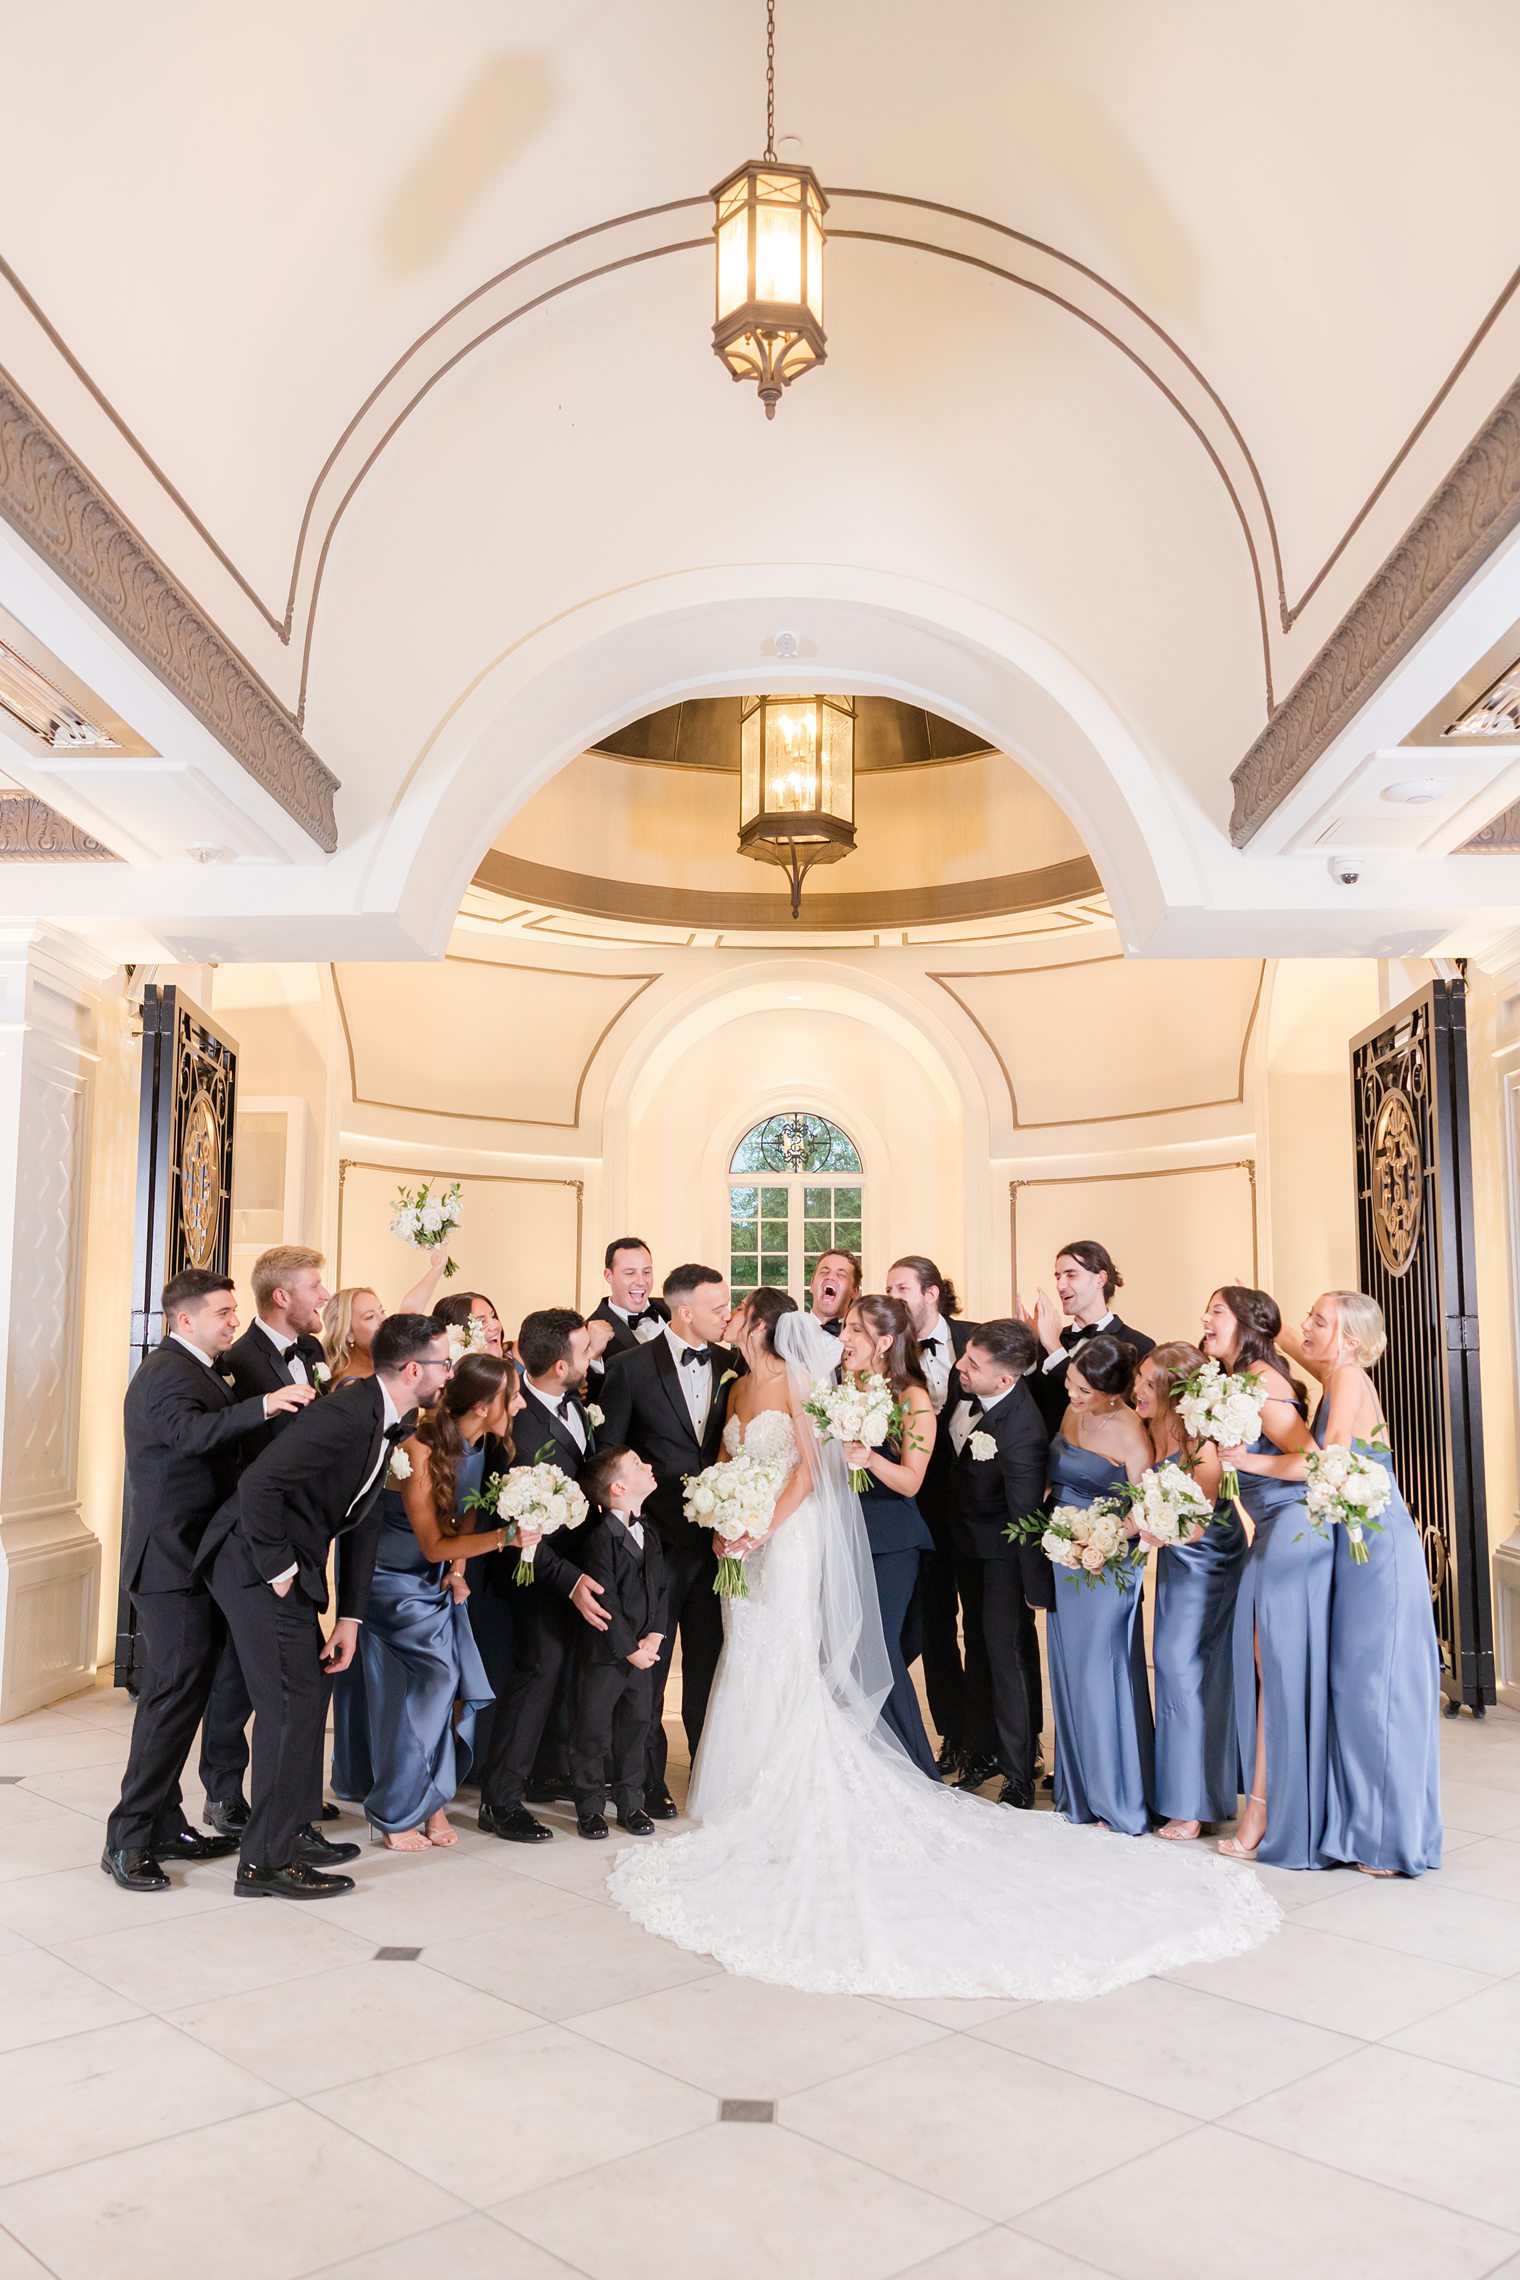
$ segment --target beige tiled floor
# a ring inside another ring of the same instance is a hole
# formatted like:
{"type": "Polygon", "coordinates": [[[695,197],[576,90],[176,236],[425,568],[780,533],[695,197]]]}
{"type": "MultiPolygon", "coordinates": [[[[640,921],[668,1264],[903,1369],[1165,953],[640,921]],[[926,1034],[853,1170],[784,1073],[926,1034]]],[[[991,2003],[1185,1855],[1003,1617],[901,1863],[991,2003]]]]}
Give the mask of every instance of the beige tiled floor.
{"type": "Polygon", "coordinates": [[[114,1891],[95,1866],[129,1726],[122,1700],[100,1689],[0,1730],[0,2280],[201,2280],[624,2280],[1215,2280],[1318,2279],[1364,2268],[1391,2280],[1520,2280],[1520,1721],[1503,1711],[1445,1728],[1449,1867],[1413,1885],[1266,1872],[1287,1917],[1270,1944],[1236,1961],[1180,1971],[1084,2006],[816,1998],[736,1980],[643,1934],[610,1906],[603,1887],[613,1843],[593,1849],[558,1815],[556,1843],[526,1852],[480,1836],[461,1805],[458,1848],[411,1858],[367,1851],[354,1898],[309,1911],[235,1902],[223,1863],[178,1876],[173,1897],[135,1900],[114,1891]],[[723,2099],[775,2101],[771,2123],[720,2119],[723,2099]],[[384,1945],[419,1947],[413,1961],[377,1960],[384,1945]]]}

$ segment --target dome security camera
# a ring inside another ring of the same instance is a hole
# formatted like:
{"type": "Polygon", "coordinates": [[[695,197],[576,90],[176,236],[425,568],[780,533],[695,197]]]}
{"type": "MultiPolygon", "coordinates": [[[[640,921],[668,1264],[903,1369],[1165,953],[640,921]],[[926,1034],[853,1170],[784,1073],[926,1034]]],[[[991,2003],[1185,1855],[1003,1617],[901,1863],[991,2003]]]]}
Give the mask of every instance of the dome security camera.
{"type": "Polygon", "coordinates": [[[1361,879],[1362,867],[1360,858],[1351,855],[1335,854],[1328,859],[1328,867],[1331,877],[1340,885],[1349,887],[1357,884],[1361,879]]]}

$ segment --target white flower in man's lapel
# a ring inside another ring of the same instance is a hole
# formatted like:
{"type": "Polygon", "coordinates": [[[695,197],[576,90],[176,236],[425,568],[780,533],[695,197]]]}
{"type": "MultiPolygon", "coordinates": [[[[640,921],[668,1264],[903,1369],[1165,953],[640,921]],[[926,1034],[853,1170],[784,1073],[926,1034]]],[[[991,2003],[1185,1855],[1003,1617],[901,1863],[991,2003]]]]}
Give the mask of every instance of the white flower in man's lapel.
{"type": "Polygon", "coordinates": [[[236,1380],[234,1374],[230,1371],[222,1371],[217,1373],[221,1382],[230,1389],[235,1389],[236,1380]]]}
{"type": "Polygon", "coordinates": [[[722,1374],[718,1381],[718,1391],[722,1391],[724,1387],[733,1382],[737,1382],[739,1372],[735,1369],[729,1369],[722,1374]]]}
{"type": "Polygon", "coordinates": [[[977,1431],[970,1434],[968,1444],[973,1461],[984,1462],[996,1457],[998,1446],[994,1436],[984,1431],[977,1431]]]}
{"type": "Polygon", "coordinates": [[[389,1477],[399,1483],[411,1478],[413,1469],[411,1460],[403,1448],[397,1447],[390,1458],[389,1477]]]}
{"type": "Polygon", "coordinates": [[[604,1412],[600,1406],[594,1403],[586,1403],[585,1408],[585,1413],[593,1430],[600,1430],[605,1422],[604,1412]]]}
{"type": "Polygon", "coordinates": [[[314,1385],[319,1388],[324,1387],[329,1383],[331,1375],[330,1367],[324,1361],[318,1361],[312,1367],[312,1377],[314,1385]]]}

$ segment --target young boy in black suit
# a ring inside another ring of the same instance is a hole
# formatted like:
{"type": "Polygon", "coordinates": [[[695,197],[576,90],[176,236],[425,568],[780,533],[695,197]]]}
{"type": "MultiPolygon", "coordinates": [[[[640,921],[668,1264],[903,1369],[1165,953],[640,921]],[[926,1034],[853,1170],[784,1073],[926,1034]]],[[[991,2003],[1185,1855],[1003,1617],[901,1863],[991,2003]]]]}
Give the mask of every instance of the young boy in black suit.
{"type": "Polygon", "coordinates": [[[602,1584],[600,1611],[610,1619],[605,1630],[584,1630],[577,1640],[578,1675],[569,1761],[580,1836],[593,1840],[607,1837],[605,1771],[609,1754],[619,1824],[630,1835],[651,1835],[655,1824],[643,1807],[649,1732],[655,1707],[654,1675],[665,1630],[668,1583],[660,1538],[641,1518],[642,1507],[657,1485],[653,1468],[631,1448],[615,1447],[598,1452],[582,1465],[578,1481],[599,1514],[583,1531],[578,1551],[585,1572],[602,1584]]]}

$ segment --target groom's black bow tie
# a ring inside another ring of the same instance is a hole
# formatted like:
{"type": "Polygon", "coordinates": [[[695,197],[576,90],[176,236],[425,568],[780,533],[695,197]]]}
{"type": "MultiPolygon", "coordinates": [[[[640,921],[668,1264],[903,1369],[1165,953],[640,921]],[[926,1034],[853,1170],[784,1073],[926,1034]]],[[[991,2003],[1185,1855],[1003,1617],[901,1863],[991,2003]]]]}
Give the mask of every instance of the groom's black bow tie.
{"type": "Polygon", "coordinates": [[[921,1353],[939,1352],[943,1341],[938,1334],[923,1339],[919,1341],[921,1353]]]}
{"type": "Polygon", "coordinates": [[[640,1312],[629,1312],[626,1316],[627,1326],[632,1329],[636,1329],[646,1322],[655,1319],[652,1308],[646,1308],[640,1312]]]}
{"type": "Polygon", "coordinates": [[[712,1358],[712,1350],[710,1346],[702,1347],[686,1347],[681,1354],[682,1365],[710,1365],[712,1358]]]}
{"type": "Polygon", "coordinates": [[[384,1438],[389,1445],[394,1448],[410,1437],[415,1428],[417,1413],[413,1411],[393,1425],[384,1428],[384,1438]]]}
{"type": "Polygon", "coordinates": [[[836,1318],[831,1319],[820,1319],[817,1326],[827,1334],[837,1339],[842,1336],[842,1323],[836,1318]]]}
{"type": "Polygon", "coordinates": [[[973,1393],[965,1396],[970,1413],[974,1416],[983,1414],[983,1403],[980,1396],[973,1393]]]}

